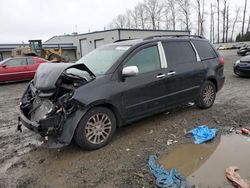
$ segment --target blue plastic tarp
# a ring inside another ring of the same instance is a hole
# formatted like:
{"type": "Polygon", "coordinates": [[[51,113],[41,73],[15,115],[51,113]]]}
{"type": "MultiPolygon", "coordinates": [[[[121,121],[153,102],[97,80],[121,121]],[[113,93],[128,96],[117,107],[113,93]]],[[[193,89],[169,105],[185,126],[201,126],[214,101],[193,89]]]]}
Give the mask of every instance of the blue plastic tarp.
{"type": "Polygon", "coordinates": [[[211,129],[207,127],[209,126],[203,125],[201,126],[200,126],[191,130],[191,132],[195,140],[195,144],[201,144],[207,141],[214,139],[216,135],[217,129],[211,129]]]}
{"type": "Polygon", "coordinates": [[[148,165],[150,170],[153,175],[155,176],[156,180],[156,185],[161,188],[187,188],[188,186],[187,181],[186,183],[186,178],[179,173],[175,168],[170,169],[170,171],[167,170],[156,162],[157,158],[156,155],[151,155],[149,156],[148,165]]]}

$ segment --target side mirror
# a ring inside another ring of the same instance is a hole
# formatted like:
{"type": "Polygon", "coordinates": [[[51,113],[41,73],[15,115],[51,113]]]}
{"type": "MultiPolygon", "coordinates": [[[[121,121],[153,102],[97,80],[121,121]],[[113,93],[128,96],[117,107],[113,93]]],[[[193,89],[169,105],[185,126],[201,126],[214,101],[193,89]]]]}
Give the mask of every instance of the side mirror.
{"type": "Polygon", "coordinates": [[[122,71],[122,76],[125,77],[131,77],[135,76],[139,74],[139,71],[137,66],[127,66],[129,67],[124,67],[122,71]]]}
{"type": "Polygon", "coordinates": [[[2,67],[5,68],[8,66],[4,64],[3,63],[2,67]]]}

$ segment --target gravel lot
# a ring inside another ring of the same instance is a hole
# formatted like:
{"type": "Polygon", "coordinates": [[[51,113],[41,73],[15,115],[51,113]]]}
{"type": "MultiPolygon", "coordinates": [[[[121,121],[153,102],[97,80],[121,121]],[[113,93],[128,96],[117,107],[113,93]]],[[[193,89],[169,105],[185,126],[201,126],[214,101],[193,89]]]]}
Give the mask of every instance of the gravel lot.
{"type": "Polygon", "coordinates": [[[98,187],[102,188],[117,187],[121,188],[136,187],[155,187],[154,179],[149,172],[147,165],[147,159],[150,154],[161,154],[170,152],[173,148],[180,144],[187,143],[192,141],[190,137],[184,136],[184,132],[196,126],[206,124],[212,127],[217,127],[221,133],[225,133],[232,127],[249,127],[250,113],[250,79],[240,78],[234,75],[232,70],[233,64],[239,57],[236,56],[236,51],[225,51],[221,53],[225,56],[225,69],[226,81],[223,89],[218,93],[217,98],[213,107],[207,110],[201,110],[193,106],[184,106],[176,108],[166,113],[155,115],[119,129],[111,143],[103,148],[92,152],[80,150],[74,143],[60,151],[47,149],[40,146],[39,136],[24,128],[22,133],[16,132],[19,99],[28,82],[20,83],[0,85],[0,188],[11,187],[98,187]],[[169,139],[174,139],[179,142],[169,146],[166,144],[169,139]]]}

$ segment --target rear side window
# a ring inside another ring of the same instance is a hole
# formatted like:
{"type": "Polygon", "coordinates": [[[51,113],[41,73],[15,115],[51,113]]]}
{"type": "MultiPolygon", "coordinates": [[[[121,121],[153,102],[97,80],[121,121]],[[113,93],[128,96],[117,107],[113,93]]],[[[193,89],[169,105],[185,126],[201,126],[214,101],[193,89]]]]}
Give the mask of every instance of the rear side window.
{"type": "Polygon", "coordinates": [[[130,59],[128,61],[125,65],[125,67],[132,66],[137,66],[140,74],[141,73],[149,72],[151,71],[158,70],[161,68],[160,63],[160,59],[157,46],[154,46],[146,48],[138,52],[130,59]]]}
{"type": "Polygon", "coordinates": [[[194,50],[189,41],[170,41],[168,42],[163,43],[163,46],[165,51],[167,62],[170,65],[184,64],[187,63],[196,62],[196,55],[194,50]]]}
{"type": "Polygon", "coordinates": [[[214,50],[210,44],[206,41],[192,41],[202,61],[203,60],[212,59],[217,57],[217,56],[214,50]]]}

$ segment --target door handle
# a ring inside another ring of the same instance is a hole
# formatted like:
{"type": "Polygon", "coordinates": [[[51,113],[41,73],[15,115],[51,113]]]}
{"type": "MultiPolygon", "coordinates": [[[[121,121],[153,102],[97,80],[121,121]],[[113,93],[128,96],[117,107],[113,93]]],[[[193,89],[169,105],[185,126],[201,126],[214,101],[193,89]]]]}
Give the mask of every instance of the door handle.
{"type": "Polygon", "coordinates": [[[162,78],[166,76],[165,74],[160,74],[155,77],[157,78],[162,78]]]}
{"type": "Polygon", "coordinates": [[[172,71],[167,74],[170,76],[172,76],[176,74],[176,72],[174,71],[172,71]]]}

